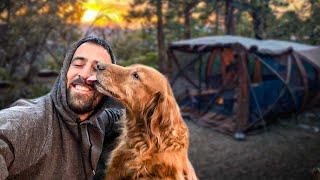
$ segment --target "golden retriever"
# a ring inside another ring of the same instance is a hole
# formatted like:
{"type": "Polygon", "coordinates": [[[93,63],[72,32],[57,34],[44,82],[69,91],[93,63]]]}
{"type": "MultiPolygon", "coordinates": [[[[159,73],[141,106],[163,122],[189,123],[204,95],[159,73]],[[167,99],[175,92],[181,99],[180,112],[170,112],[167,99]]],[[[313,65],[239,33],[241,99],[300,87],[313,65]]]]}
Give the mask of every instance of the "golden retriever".
{"type": "Polygon", "coordinates": [[[189,144],[188,137],[188,130],[181,116],[179,107],[173,95],[172,90],[165,76],[153,68],[142,65],[134,65],[127,67],[122,67],[114,64],[102,65],[100,64],[97,71],[97,81],[96,86],[97,90],[106,95],[114,97],[123,103],[126,108],[126,117],[123,123],[123,131],[119,139],[118,145],[112,152],[107,166],[106,179],[197,179],[188,157],[188,148],[189,144]]]}

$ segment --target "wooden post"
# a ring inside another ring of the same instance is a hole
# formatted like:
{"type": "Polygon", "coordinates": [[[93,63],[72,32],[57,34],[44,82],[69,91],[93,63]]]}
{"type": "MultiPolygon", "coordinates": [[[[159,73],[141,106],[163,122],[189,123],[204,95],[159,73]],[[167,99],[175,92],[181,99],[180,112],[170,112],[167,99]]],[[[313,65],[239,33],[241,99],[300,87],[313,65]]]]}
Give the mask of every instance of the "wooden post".
{"type": "Polygon", "coordinates": [[[301,61],[297,55],[293,52],[292,51],[292,55],[296,63],[298,68],[303,82],[304,88],[304,94],[302,104],[300,109],[304,109],[305,107],[309,96],[308,79],[306,70],[305,70],[303,65],[301,61]]]}
{"type": "Polygon", "coordinates": [[[233,48],[235,52],[235,59],[237,64],[239,77],[238,83],[238,87],[235,90],[236,96],[236,100],[237,108],[235,109],[236,117],[236,133],[243,133],[243,132],[248,124],[249,112],[249,85],[247,68],[246,49],[242,46],[239,44],[237,44],[233,46],[233,48]]]}
{"type": "Polygon", "coordinates": [[[215,47],[212,51],[206,66],[206,74],[205,79],[206,85],[206,89],[210,88],[209,87],[208,81],[209,75],[210,74],[212,73],[212,67],[216,60],[216,57],[219,52],[220,54],[220,51],[216,48],[215,47]]]}

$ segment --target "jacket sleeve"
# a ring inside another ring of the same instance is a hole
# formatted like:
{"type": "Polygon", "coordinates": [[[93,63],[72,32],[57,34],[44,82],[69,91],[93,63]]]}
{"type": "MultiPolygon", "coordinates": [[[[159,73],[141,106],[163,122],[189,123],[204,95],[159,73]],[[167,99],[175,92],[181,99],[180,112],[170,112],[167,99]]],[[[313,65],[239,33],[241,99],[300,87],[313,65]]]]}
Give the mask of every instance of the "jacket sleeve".
{"type": "Polygon", "coordinates": [[[8,168],[13,161],[14,157],[13,156],[13,150],[14,149],[10,148],[9,143],[5,142],[1,137],[0,142],[0,179],[6,179],[8,176],[9,175],[8,168]]]}
{"type": "Polygon", "coordinates": [[[22,171],[30,167],[37,162],[41,158],[43,154],[43,150],[47,142],[45,137],[47,136],[48,128],[46,125],[49,124],[45,121],[43,109],[38,106],[35,108],[35,104],[40,105],[37,103],[34,104],[29,102],[25,102],[25,103],[6,109],[0,111],[0,179],[3,179],[11,175],[17,174],[22,171]]]}

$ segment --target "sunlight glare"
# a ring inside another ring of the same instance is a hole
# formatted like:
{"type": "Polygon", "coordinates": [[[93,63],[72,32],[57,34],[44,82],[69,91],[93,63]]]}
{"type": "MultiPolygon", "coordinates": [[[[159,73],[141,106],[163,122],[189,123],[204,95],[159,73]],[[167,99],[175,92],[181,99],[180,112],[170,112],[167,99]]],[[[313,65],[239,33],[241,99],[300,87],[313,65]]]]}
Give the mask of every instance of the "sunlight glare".
{"type": "Polygon", "coordinates": [[[97,16],[99,12],[100,11],[89,9],[87,10],[86,10],[81,20],[83,23],[89,23],[93,21],[94,21],[97,16]]]}
{"type": "Polygon", "coordinates": [[[122,26],[126,24],[124,18],[129,10],[129,6],[130,0],[119,0],[121,1],[110,0],[106,1],[102,0],[87,0],[83,5],[85,11],[81,21],[84,24],[91,24],[95,26],[103,26],[101,27],[108,26],[122,26]]]}

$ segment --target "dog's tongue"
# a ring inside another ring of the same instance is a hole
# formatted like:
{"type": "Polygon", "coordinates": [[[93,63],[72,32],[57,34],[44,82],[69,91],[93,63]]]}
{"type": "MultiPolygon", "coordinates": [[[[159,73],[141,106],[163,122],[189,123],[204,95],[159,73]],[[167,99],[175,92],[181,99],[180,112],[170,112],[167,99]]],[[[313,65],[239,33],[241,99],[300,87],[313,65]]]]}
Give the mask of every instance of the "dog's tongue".
{"type": "Polygon", "coordinates": [[[86,79],[86,83],[92,85],[93,84],[97,81],[96,76],[93,75],[91,76],[90,77],[86,79]]]}

